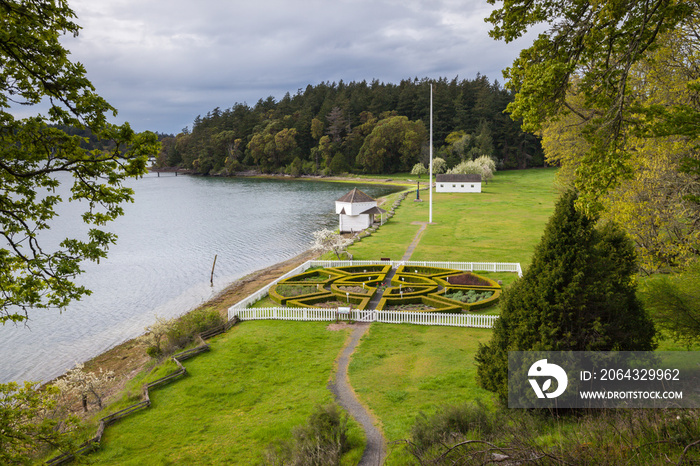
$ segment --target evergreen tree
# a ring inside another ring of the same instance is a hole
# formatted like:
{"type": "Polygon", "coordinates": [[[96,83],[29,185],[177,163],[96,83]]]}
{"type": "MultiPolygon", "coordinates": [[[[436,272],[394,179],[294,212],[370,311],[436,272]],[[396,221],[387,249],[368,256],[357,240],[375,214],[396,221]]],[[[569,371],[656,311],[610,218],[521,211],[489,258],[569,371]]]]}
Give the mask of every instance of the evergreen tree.
{"type": "Polygon", "coordinates": [[[508,351],[640,351],[653,350],[656,346],[654,325],[637,299],[635,278],[636,258],[633,245],[627,236],[612,223],[596,229],[596,221],[579,212],[575,206],[577,195],[568,191],[559,201],[533,256],[532,264],[522,278],[515,282],[501,299],[501,315],[494,325],[492,340],[486,345],[481,345],[476,355],[478,383],[483,387],[498,393],[503,399],[507,398],[508,351]]]}

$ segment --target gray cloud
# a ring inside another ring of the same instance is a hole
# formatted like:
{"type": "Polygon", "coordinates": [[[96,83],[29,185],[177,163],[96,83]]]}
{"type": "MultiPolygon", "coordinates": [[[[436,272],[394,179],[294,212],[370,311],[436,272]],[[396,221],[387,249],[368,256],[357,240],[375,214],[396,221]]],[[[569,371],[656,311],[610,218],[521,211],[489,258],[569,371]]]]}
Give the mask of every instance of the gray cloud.
{"type": "Polygon", "coordinates": [[[489,25],[483,21],[493,7],[480,0],[407,1],[377,0],[264,0],[223,2],[219,1],[147,0],[76,0],[71,4],[83,29],[77,38],[64,38],[64,44],[72,53],[72,58],[83,63],[99,93],[119,110],[119,121],[129,121],[137,131],[148,129],[175,133],[214,107],[229,108],[236,102],[254,103],[271,95],[278,100],[286,93],[325,81],[356,81],[377,79],[397,83],[403,78],[422,77],[472,78],[479,72],[493,80],[502,80],[501,70],[512,62],[522,46],[493,41],[488,35],[489,25]]]}

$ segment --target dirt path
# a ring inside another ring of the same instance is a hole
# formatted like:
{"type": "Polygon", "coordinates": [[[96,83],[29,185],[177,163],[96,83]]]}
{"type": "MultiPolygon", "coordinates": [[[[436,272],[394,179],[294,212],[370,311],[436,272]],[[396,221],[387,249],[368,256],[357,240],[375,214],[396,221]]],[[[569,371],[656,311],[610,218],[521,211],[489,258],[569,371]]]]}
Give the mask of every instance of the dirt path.
{"type": "Polygon", "coordinates": [[[411,257],[421,238],[423,233],[426,229],[428,224],[427,222],[412,222],[411,225],[422,225],[419,229],[414,238],[408,247],[403,257],[402,256],[402,261],[408,261],[411,257]]]}
{"type": "MultiPolygon", "coordinates": [[[[376,426],[376,420],[359,401],[348,380],[348,368],[350,359],[363,335],[368,331],[370,324],[362,323],[356,323],[351,335],[350,342],[343,350],[338,361],[338,366],[335,383],[329,383],[329,388],[334,394],[339,404],[348,411],[353,418],[360,424],[365,432],[367,441],[365,450],[358,466],[382,466],[386,456],[386,440],[381,432],[376,426]]],[[[414,222],[414,224],[420,224],[421,226],[402,258],[403,262],[409,260],[427,227],[427,222],[414,222]]],[[[381,298],[383,291],[373,298],[368,307],[373,310],[381,298]]],[[[390,281],[396,270],[392,268],[386,279],[390,281]]]]}
{"type": "Polygon", "coordinates": [[[348,380],[348,368],[351,357],[355,350],[359,341],[369,328],[370,324],[362,323],[356,323],[352,332],[350,341],[343,350],[339,358],[335,382],[329,383],[329,388],[334,394],[339,404],[362,426],[366,436],[366,447],[358,466],[379,466],[383,464],[386,455],[385,440],[381,432],[375,425],[375,419],[358,400],[348,380]]]}

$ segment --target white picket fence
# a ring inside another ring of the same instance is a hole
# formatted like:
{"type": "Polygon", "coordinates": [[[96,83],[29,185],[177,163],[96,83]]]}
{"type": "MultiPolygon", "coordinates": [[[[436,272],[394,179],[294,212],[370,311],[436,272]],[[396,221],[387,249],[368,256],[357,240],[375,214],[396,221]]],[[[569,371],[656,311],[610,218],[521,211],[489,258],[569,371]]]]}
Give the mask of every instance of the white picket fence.
{"type": "Polygon", "coordinates": [[[405,323],[423,325],[450,326],[462,327],[491,328],[498,316],[494,315],[460,314],[448,314],[433,312],[409,312],[374,310],[370,311],[358,310],[351,310],[349,314],[340,312],[336,309],[304,308],[293,308],[276,307],[272,308],[243,308],[235,309],[230,317],[236,316],[242,320],[284,320],[307,321],[324,321],[347,320],[366,322],[397,323],[405,323]]]}
{"type": "MultiPolygon", "coordinates": [[[[236,316],[243,320],[275,319],[282,320],[322,320],[326,321],[336,320],[338,309],[297,308],[261,308],[255,309],[247,307],[268,295],[269,289],[280,281],[301,273],[313,267],[336,267],[366,265],[385,265],[390,264],[394,267],[409,266],[445,268],[473,272],[503,272],[516,273],[522,277],[522,270],[519,263],[458,262],[436,261],[328,261],[312,260],[306,262],[280,277],[266,286],[229,308],[228,313],[229,320],[236,316]]],[[[490,316],[470,314],[458,314],[424,313],[393,311],[373,311],[372,317],[366,316],[367,311],[354,311],[366,314],[353,316],[351,320],[360,321],[392,323],[410,323],[424,325],[444,325],[470,327],[490,328],[497,316],[490,316]]]]}

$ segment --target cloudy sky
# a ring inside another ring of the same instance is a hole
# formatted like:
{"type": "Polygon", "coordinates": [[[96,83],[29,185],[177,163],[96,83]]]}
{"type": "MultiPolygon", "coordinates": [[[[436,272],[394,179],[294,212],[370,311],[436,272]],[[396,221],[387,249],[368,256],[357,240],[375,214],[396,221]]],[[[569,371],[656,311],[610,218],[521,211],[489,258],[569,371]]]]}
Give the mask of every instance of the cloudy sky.
{"type": "Polygon", "coordinates": [[[473,79],[478,72],[492,80],[503,81],[501,70],[507,67],[531,38],[508,44],[488,37],[489,24],[483,22],[493,8],[483,0],[172,0],[68,0],[83,29],[77,38],[67,37],[62,41],[72,54],[72,59],[85,64],[90,79],[100,94],[119,110],[118,122],[129,121],[134,129],[176,133],[215,107],[230,108],[237,102],[253,105],[261,98],[272,96],[278,100],[287,92],[293,95],[300,89],[323,82],[374,80],[397,83],[402,79],[416,77],[473,79]]]}

